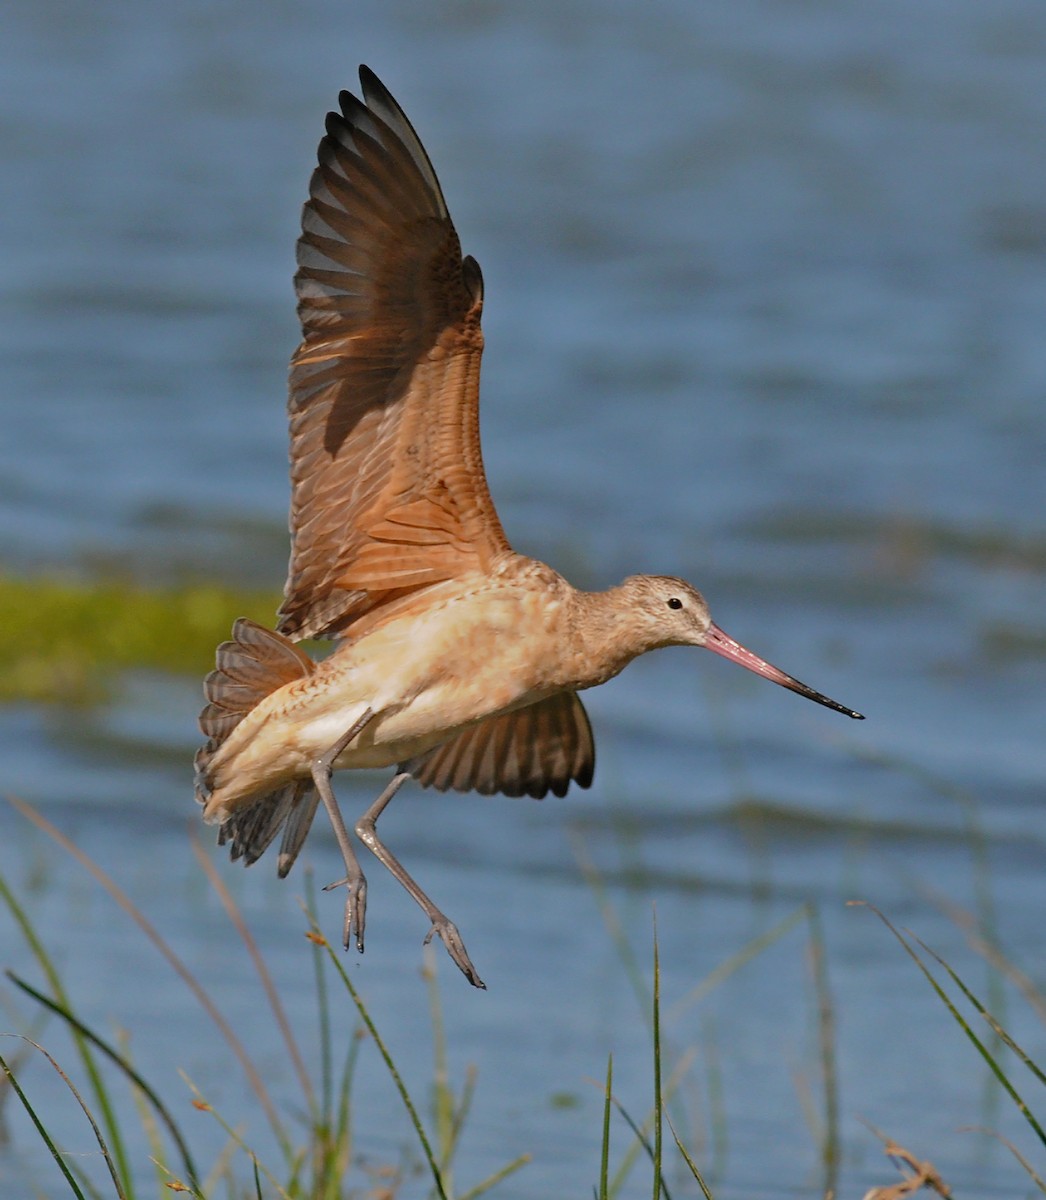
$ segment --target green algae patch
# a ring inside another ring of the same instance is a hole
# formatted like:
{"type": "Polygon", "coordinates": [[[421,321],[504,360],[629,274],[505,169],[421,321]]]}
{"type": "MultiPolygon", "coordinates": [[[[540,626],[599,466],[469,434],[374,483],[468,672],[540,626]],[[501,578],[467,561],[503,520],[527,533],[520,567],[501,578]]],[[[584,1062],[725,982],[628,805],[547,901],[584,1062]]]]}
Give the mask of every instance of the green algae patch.
{"type": "Polygon", "coordinates": [[[279,599],[273,592],[249,592],[205,583],[154,589],[115,579],[95,581],[56,577],[25,578],[0,576],[0,702],[22,701],[88,703],[105,698],[120,670],[147,669],[200,676],[213,666],[216,644],[228,638],[233,620],[244,615],[272,628],[279,599]]]}

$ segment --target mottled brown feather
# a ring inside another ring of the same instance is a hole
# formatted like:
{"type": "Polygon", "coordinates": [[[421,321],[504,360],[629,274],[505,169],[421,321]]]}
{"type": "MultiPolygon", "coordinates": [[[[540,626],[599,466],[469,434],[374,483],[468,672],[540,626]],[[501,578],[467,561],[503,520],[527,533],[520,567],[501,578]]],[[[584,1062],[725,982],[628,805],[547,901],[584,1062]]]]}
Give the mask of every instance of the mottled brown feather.
{"type": "MultiPolygon", "coordinates": [[[[260,701],[280,687],[311,674],[316,664],[288,639],[242,617],[233,626],[232,639],[219,645],[216,652],[216,668],[205,678],[204,691],[208,702],[200,716],[200,727],[208,739],[195,757],[196,799],[205,805],[212,792],[211,760],[227,736],[260,701]]],[[[318,798],[311,780],[298,780],[248,796],[220,825],[218,844],[230,843],[233,861],[242,857],[248,866],[263,854],[285,822],[287,826],[280,855],[280,874],[287,874],[310,826],[318,798]]]]}
{"type": "Polygon", "coordinates": [[[310,674],[314,669],[313,661],[288,639],[245,618],[240,618],[233,624],[232,639],[219,645],[216,651],[216,667],[204,680],[204,694],[207,702],[199,717],[200,728],[209,741],[196,755],[197,797],[203,803],[209,794],[208,770],[211,757],[224,740],[259,701],[283,685],[310,674]]]}
{"type": "Polygon", "coordinates": [[[584,787],[590,786],[594,771],[594,742],[586,711],[575,692],[560,693],[526,707],[488,719],[466,729],[446,743],[400,766],[424,786],[432,786],[439,790],[477,791],[488,796],[499,792],[512,797],[527,795],[540,800],[550,791],[564,797],[572,780],[584,787]]]}
{"type": "Polygon", "coordinates": [[[487,570],[496,555],[509,549],[485,482],[478,431],[478,394],[481,351],[482,277],[474,259],[464,258],[435,173],[407,118],[374,74],[361,67],[364,103],[345,91],[340,98],[341,113],[330,113],[303,212],[296,282],[303,339],[291,363],[290,408],[293,549],[278,629],[295,638],[341,635],[356,618],[404,594],[474,570],[487,570]]]}

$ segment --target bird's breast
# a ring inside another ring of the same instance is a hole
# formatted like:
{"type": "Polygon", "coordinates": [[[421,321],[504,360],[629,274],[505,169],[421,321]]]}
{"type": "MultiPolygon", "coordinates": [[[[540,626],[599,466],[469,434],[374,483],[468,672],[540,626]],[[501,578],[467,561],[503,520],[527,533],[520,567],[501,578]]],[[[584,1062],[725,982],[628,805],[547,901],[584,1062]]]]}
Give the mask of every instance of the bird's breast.
{"type": "Polygon", "coordinates": [[[324,713],[315,712],[311,741],[326,738],[329,747],[352,721],[339,716],[370,707],[375,715],[371,723],[338,760],[338,767],[382,766],[409,758],[443,741],[462,728],[489,716],[539,700],[557,690],[561,635],[559,599],[524,589],[485,586],[472,590],[462,589],[399,616],[354,642],[345,643],[312,677],[309,690],[323,703],[324,713]]]}

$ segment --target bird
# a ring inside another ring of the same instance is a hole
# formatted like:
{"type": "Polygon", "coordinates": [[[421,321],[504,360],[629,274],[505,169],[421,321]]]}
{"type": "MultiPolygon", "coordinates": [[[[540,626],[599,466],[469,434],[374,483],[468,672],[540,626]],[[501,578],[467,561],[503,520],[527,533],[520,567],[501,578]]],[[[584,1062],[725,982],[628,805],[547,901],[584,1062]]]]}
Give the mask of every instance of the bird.
{"type": "Polygon", "coordinates": [[[703,647],[814,702],[859,720],[862,715],[826,697],[747,650],[714,624],[702,593],[680,577],[635,575],[601,592],[577,589],[550,566],[512,550],[491,497],[481,458],[478,410],[484,288],[480,266],[462,248],[431,161],[403,110],[371,69],[359,67],[361,98],[342,90],[337,112],[329,112],[302,214],[295,285],[302,339],[290,362],[289,390],[291,556],[275,631],[241,617],[205,681],[200,727],[206,741],[195,757],[195,796],[234,860],[255,863],[282,830],[276,870],[284,878],[295,862],[322,801],[344,862],[346,894],[342,942],[364,950],[367,882],[332,788],[333,770],[395,767],[388,785],[353,827],[356,836],[400,882],[431,922],[424,941],[437,935],[470,984],[484,988],[457,927],[428,897],[377,834],[377,819],[406,780],[437,789],[540,798],[591,785],[595,764],[593,731],[578,693],[611,679],[639,654],[670,645],[703,647]],[[333,651],[316,660],[297,644],[306,639],[333,639],[333,651]]]}

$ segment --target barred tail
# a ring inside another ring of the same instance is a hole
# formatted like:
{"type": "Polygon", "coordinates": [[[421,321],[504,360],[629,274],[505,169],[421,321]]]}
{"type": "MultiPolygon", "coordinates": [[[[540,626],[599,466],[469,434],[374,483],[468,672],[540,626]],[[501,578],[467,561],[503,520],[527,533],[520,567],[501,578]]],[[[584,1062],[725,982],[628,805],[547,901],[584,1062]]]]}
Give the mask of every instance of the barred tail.
{"type": "MultiPolygon", "coordinates": [[[[232,640],[222,643],[216,651],[216,668],[204,680],[205,705],[199,717],[200,728],[208,740],[195,756],[195,791],[197,802],[206,805],[213,791],[212,760],[241,720],[262,700],[280,687],[309,675],[315,667],[311,659],[288,639],[242,617],[233,625],[232,640]]],[[[311,824],[318,800],[312,781],[298,780],[240,799],[220,825],[218,844],[231,843],[231,857],[250,865],[262,855],[286,821],[287,826],[277,866],[282,877],[290,870],[311,824]]]]}

